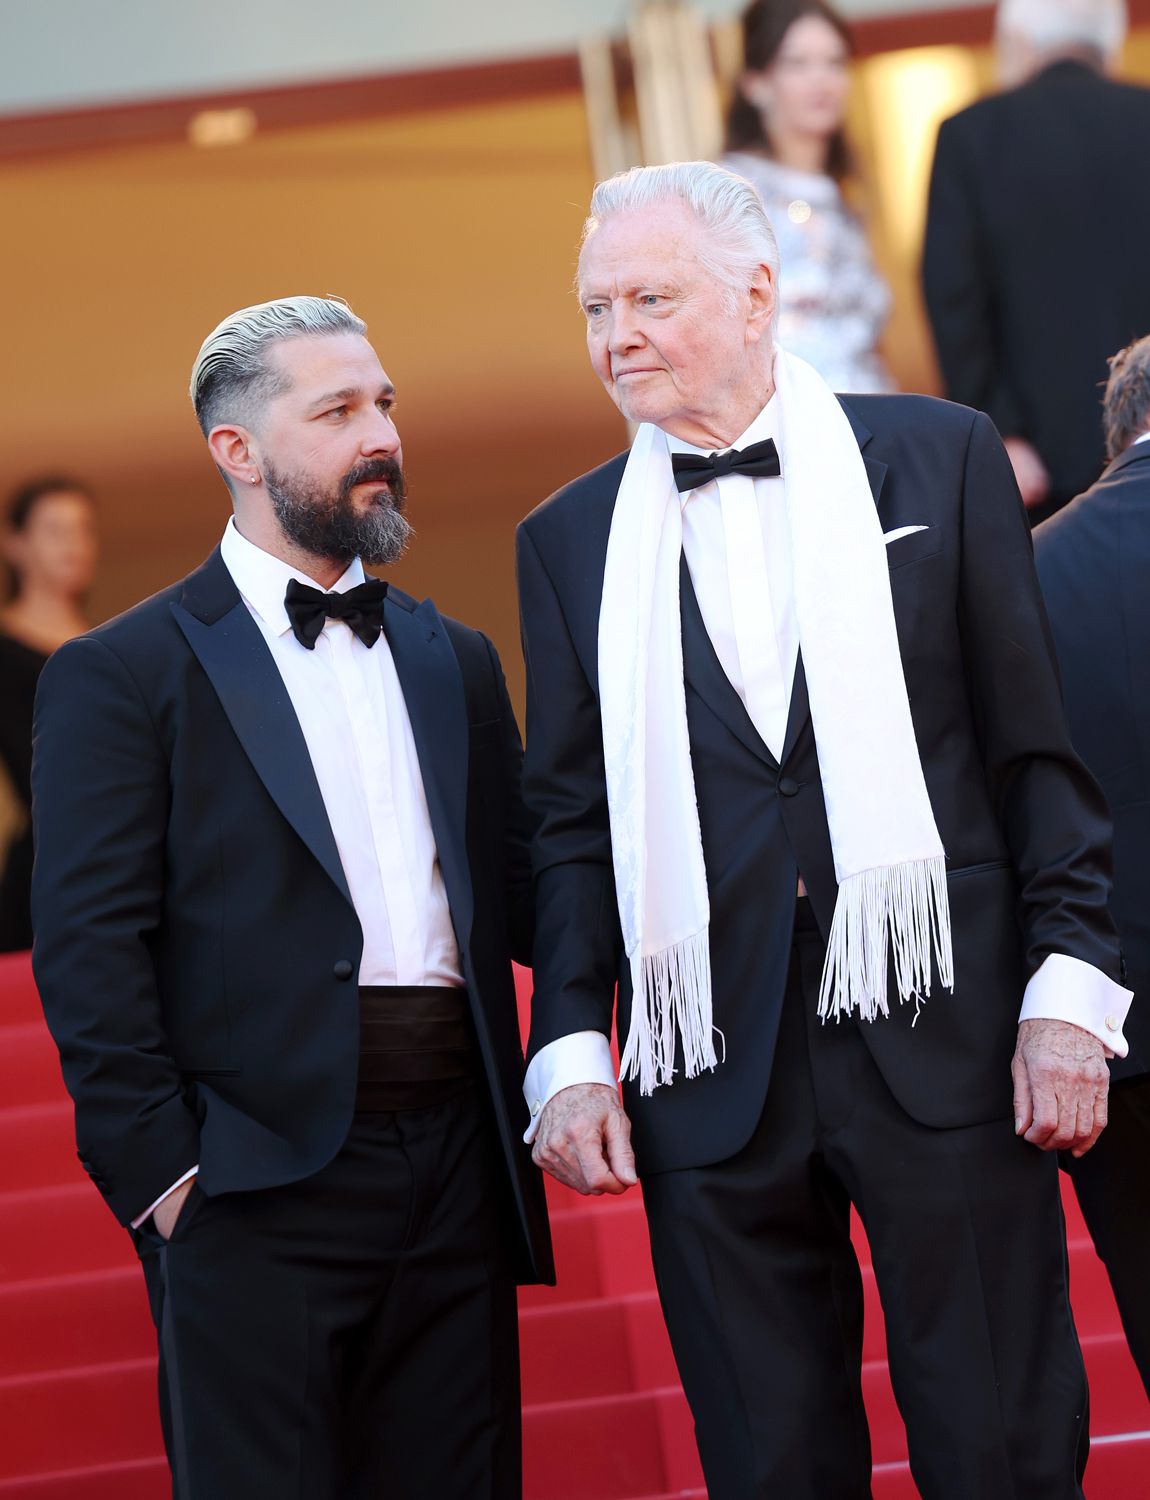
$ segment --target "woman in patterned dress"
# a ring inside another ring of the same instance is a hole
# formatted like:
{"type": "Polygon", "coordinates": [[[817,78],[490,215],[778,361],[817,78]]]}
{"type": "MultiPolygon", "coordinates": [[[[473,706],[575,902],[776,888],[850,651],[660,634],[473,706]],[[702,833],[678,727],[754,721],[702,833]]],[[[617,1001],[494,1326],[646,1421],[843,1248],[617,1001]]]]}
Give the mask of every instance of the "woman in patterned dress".
{"type": "Polygon", "coordinates": [[[844,21],[823,0],[753,0],[742,16],[746,60],[729,113],[723,165],[750,180],[760,193],[778,238],[781,259],[779,343],[812,364],[835,390],[861,393],[893,390],[895,386],[877,348],[890,308],[890,291],[875,266],[863,224],[839,188],[851,164],[843,126],[849,82],[848,63],[853,41],[844,21]]]}

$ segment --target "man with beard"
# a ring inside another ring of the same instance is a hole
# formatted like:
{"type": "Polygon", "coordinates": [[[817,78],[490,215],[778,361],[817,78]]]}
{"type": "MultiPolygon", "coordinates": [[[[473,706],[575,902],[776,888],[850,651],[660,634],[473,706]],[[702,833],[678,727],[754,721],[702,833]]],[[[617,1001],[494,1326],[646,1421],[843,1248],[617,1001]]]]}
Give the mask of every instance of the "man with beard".
{"type": "Polygon", "coordinates": [[[552,1276],[541,1183],[513,1127],[522,1073],[510,957],[529,955],[533,914],[519,785],[521,747],[497,655],[487,639],[362,571],[397,561],[409,536],[393,388],[355,315],[338,300],[293,296],[229,316],[202,345],[190,382],[197,418],[235,505],[219,549],[185,580],[59,651],[45,670],[38,699],[33,779],[38,857],[33,896],[36,976],[75,1107],[80,1159],[139,1249],[159,1336],[161,1412],[178,1500],[246,1500],[250,1495],[514,1500],[521,1494],[515,1284],[552,1276]]]}

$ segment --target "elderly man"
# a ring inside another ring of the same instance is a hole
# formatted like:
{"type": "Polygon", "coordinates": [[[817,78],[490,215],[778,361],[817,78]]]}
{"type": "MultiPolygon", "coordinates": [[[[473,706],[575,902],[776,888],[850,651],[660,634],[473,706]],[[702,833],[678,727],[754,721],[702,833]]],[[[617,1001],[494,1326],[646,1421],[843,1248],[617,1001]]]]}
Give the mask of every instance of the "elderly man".
{"type": "Polygon", "coordinates": [[[1102,463],[1097,394],[1111,353],[1150,327],[1150,280],[1145,273],[1145,247],[1150,238],[1150,203],[1140,187],[1150,173],[1150,91],[1107,78],[1121,51],[1126,23],[1124,0],[1001,0],[997,13],[997,40],[1005,92],[973,104],[941,126],[933,170],[923,265],[926,301],[949,397],[988,412],[1002,434],[1032,520],[1047,516],[1093,482],[1102,463]]]}
{"type": "Polygon", "coordinates": [[[515,1282],[550,1276],[542,1182],[511,1124],[523,1081],[510,955],[530,948],[530,876],[519,791],[520,744],[497,658],[487,639],[363,572],[398,560],[409,532],[393,389],[357,317],[338,300],[292,296],[230,315],[205,340],[191,376],[196,415],[235,508],[218,550],[188,578],[58,652],[45,669],[38,697],[33,781],[36,819],[35,972],[75,1106],[80,1158],[112,1209],[136,1237],[159,1334],[162,1415],[177,1500],[352,1500],[386,1494],[410,1500],[518,1500],[521,1482],[515,1282]]]}
{"type": "Polygon", "coordinates": [[[641,1174],[662,1303],[693,1414],[710,1500],[860,1500],[870,1494],[870,1450],[860,1390],[862,1292],[848,1231],[852,1201],[865,1221],[886,1315],[891,1368],[923,1500],[1070,1500],[1078,1495],[1086,1444],[1086,1383],[1068,1305],[1055,1147],[1088,1151],[1106,1120],[1106,1050],[1125,1051],[1119,950],[1107,911],[1109,826],[1100,793],[1071,750],[1017,489],[990,421],[968,410],[919,397],[835,398],[811,368],[771,344],[779,273],[772,231],[751,185],[708,163],[637,169],[595,189],[577,278],[593,367],[637,432],[630,451],[568,485],[521,524],[518,564],[529,688],[525,800],[537,821],[535,999],[527,1086],[536,1161],[581,1193],[623,1192],[641,1174]],[[613,1086],[608,1041],[617,976],[626,1113],[613,1086]]]}
{"type": "MultiPolygon", "coordinates": [[[[1105,439],[1111,463],[1096,484],[1035,532],[1036,564],[1056,643],[1073,743],[1108,798],[1114,822],[1114,911],[1135,994],[1150,990],[1150,336],[1115,355],[1103,403],[1105,439]]],[[[1068,1164],[1082,1210],[1113,1287],[1129,1345],[1150,1395],[1150,1115],[1150,1023],[1138,1006],[1131,1016],[1128,1056],[1113,1061],[1108,1126],[1096,1150],[1068,1164]]]]}

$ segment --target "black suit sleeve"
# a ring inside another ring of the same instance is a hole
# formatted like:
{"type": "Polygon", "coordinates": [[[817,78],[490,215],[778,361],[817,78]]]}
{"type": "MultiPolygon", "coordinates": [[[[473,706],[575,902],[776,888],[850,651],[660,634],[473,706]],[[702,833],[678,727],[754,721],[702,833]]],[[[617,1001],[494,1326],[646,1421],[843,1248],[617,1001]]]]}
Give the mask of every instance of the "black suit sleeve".
{"type": "Polygon", "coordinates": [[[998,313],[988,245],[981,227],[979,206],[970,163],[955,121],[946,121],[940,128],[931,178],[923,258],[923,280],[926,303],[948,396],[954,401],[988,412],[1002,436],[1027,436],[1021,409],[1004,371],[997,336],[998,313]]]}
{"type": "Polygon", "coordinates": [[[198,1127],[170,1055],[150,949],[161,919],[169,783],[167,762],[146,706],[127,668],[103,642],[87,637],[61,647],[42,673],[36,704],[33,770],[34,827],[37,852],[33,886],[34,970],[49,1027],[59,1047],[65,1083],[74,1103],[80,1159],[122,1223],[128,1224],[198,1161],[198,1127]]]}
{"type": "Polygon", "coordinates": [[[534,893],[531,862],[529,822],[522,794],[523,747],[519,729],[509,696],[499,656],[492,642],[483,636],[491,668],[503,731],[503,762],[506,780],[505,862],[507,885],[508,930],[512,957],[524,966],[531,964],[534,935],[534,893]]]}
{"type": "Polygon", "coordinates": [[[527,742],[523,793],[534,827],[533,856],[536,884],[536,930],[530,1058],[550,1041],[577,1031],[596,1030],[610,1036],[616,978],[621,948],[614,883],[600,720],[597,701],[578,658],[554,584],[526,527],[518,528],[517,561],[523,646],[527,675],[527,742]]]}
{"type": "Polygon", "coordinates": [[[987,780],[1018,877],[1027,974],[1032,974],[1049,954],[1058,953],[1081,959],[1118,981],[1121,963],[1116,933],[1108,909],[1111,881],[1109,816],[1100,790],[1072,748],[1061,695],[1055,652],[1034,566],[1029,527],[1005,452],[987,418],[977,415],[971,429],[965,467],[961,554],[960,623],[976,724],[987,780]]]}

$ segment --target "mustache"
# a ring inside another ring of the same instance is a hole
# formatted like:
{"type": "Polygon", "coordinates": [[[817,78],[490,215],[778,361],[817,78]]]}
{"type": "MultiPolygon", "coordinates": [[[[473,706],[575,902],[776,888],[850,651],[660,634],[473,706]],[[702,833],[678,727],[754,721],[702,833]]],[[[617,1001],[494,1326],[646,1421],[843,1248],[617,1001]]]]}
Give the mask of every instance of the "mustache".
{"type": "Polygon", "coordinates": [[[381,457],[370,460],[366,460],[348,472],[340,482],[339,492],[341,500],[346,500],[355,486],[363,483],[378,482],[386,483],[390,491],[392,500],[397,508],[402,508],[405,497],[405,485],[402,467],[394,458],[381,457]]]}

